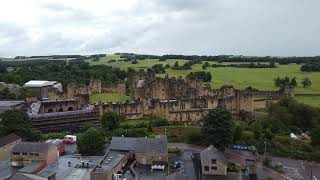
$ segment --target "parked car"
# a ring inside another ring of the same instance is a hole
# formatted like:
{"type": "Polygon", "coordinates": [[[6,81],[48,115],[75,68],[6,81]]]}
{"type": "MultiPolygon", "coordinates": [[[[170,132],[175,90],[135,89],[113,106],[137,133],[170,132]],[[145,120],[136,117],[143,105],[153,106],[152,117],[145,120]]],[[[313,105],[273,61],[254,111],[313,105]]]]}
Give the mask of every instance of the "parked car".
{"type": "Polygon", "coordinates": [[[181,167],[182,163],[182,161],[175,161],[172,165],[173,168],[176,169],[181,167]]]}
{"type": "Polygon", "coordinates": [[[160,170],[164,171],[165,169],[165,165],[161,164],[155,164],[151,166],[151,169],[154,170],[160,170]]]}

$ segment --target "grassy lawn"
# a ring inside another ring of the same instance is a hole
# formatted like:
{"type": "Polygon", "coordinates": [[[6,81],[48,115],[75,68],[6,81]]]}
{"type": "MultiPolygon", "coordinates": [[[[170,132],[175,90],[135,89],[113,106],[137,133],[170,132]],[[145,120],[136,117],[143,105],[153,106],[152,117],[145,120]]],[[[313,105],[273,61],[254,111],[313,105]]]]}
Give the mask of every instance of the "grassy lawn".
{"type": "MultiPolygon", "coordinates": [[[[213,79],[211,83],[211,87],[218,88],[226,84],[235,86],[238,89],[243,89],[249,86],[251,86],[260,90],[277,90],[273,83],[273,79],[279,76],[282,77],[288,76],[289,77],[297,77],[298,87],[296,87],[295,92],[301,94],[320,94],[320,72],[304,72],[300,71],[301,65],[294,64],[284,65],[278,65],[277,63],[278,68],[244,68],[224,67],[212,68],[214,67],[209,67],[205,70],[208,71],[213,75],[213,79]],[[302,79],[308,77],[312,82],[312,86],[309,88],[302,88],[301,83],[302,79]]],[[[169,59],[165,61],[159,61],[158,59],[144,60],[139,60],[137,65],[130,62],[119,61],[121,58],[117,55],[109,55],[102,58],[97,62],[90,62],[91,65],[104,64],[125,69],[130,67],[136,69],[138,69],[150,67],[155,64],[168,64],[173,65],[177,60],[181,66],[183,64],[187,61],[185,60],[169,59]],[[108,63],[109,60],[116,60],[116,62],[108,63]]],[[[202,71],[202,64],[193,65],[191,70],[177,70],[167,69],[167,72],[164,74],[160,74],[157,76],[165,76],[167,73],[170,76],[178,77],[180,76],[185,77],[189,73],[193,71],[202,71]]],[[[313,98],[309,97],[298,97],[297,99],[301,102],[313,105],[320,106],[317,102],[320,98],[319,96],[314,96],[313,98]]],[[[240,64],[238,63],[222,63],[225,64],[240,64]]],[[[210,62],[208,63],[212,64],[218,62],[210,62]]]]}
{"type": "Polygon", "coordinates": [[[120,125],[122,126],[126,125],[133,126],[143,123],[147,123],[146,124],[150,122],[143,119],[134,119],[132,120],[126,120],[121,122],[120,125]]]}
{"type": "Polygon", "coordinates": [[[98,101],[105,102],[118,102],[125,101],[129,99],[129,96],[125,95],[126,94],[116,93],[100,93],[98,94],[94,94],[90,96],[90,102],[93,103],[100,102],[98,101]]]}
{"type": "Polygon", "coordinates": [[[306,104],[313,106],[318,107],[320,108],[320,96],[295,96],[295,99],[300,102],[306,104]]]}
{"type": "Polygon", "coordinates": [[[173,134],[179,137],[185,137],[192,134],[196,133],[200,133],[201,127],[199,126],[189,126],[178,125],[174,125],[170,126],[166,126],[156,127],[152,129],[157,133],[161,133],[164,134],[166,128],[166,132],[169,133],[173,134]]]}
{"type": "MultiPolygon", "coordinates": [[[[254,68],[240,68],[226,67],[214,68],[210,67],[206,69],[213,75],[213,79],[210,86],[217,88],[223,85],[228,84],[235,86],[236,88],[243,89],[249,86],[262,90],[274,90],[278,88],[273,85],[273,79],[279,76],[282,77],[288,76],[289,77],[296,77],[298,82],[298,86],[295,90],[296,93],[307,93],[305,94],[320,93],[320,72],[308,73],[299,71],[301,65],[291,64],[288,65],[278,65],[277,64],[278,68],[264,68],[260,69],[254,68]],[[308,77],[312,82],[312,86],[309,88],[303,88],[300,83],[302,79],[308,77]]],[[[180,71],[168,69],[167,72],[170,76],[174,76],[176,77],[181,76],[185,77],[189,72],[194,71],[202,71],[201,65],[197,64],[192,67],[192,70],[180,70],[180,71]]]]}

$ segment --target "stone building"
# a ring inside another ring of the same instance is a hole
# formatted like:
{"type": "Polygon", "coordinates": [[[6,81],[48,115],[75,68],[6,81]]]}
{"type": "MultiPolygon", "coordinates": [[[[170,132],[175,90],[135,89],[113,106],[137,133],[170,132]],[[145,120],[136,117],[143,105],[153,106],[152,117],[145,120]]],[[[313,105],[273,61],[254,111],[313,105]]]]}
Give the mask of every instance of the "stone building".
{"type": "Polygon", "coordinates": [[[21,142],[19,143],[13,147],[11,154],[11,162],[12,166],[17,166],[21,167],[30,164],[35,161],[38,162],[40,161],[45,163],[44,167],[48,164],[52,163],[57,159],[59,155],[57,147],[53,144],[49,143],[37,142],[21,142]]]}
{"type": "Polygon", "coordinates": [[[202,175],[227,175],[227,163],[225,158],[223,154],[212,145],[211,145],[199,153],[201,154],[200,155],[201,171],[202,175]]]}
{"type": "Polygon", "coordinates": [[[156,163],[162,162],[167,165],[168,159],[167,144],[167,140],[166,136],[156,136],[156,138],[141,138],[119,137],[112,137],[110,149],[105,155],[98,165],[96,165],[90,174],[90,180],[106,180],[121,179],[124,172],[123,169],[127,163],[134,162],[145,165],[150,166],[156,163]]]}
{"type": "Polygon", "coordinates": [[[34,101],[30,106],[28,110],[28,115],[31,121],[34,128],[40,130],[44,132],[52,132],[71,131],[71,132],[79,130],[80,128],[87,124],[91,124],[93,126],[99,126],[100,124],[99,117],[99,113],[96,108],[88,103],[88,97],[84,96],[86,100],[76,99],[52,100],[34,101]]]}
{"type": "Polygon", "coordinates": [[[56,81],[51,81],[35,80],[31,80],[24,84],[24,87],[28,89],[31,92],[36,95],[37,98],[42,99],[49,99],[49,97],[48,95],[50,91],[57,91],[61,93],[62,93],[63,89],[62,88],[62,84],[56,81]]]}
{"type": "Polygon", "coordinates": [[[13,133],[3,137],[0,137],[0,161],[5,160],[10,158],[10,154],[13,147],[17,144],[21,142],[21,138],[17,135],[13,133]]]}
{"type": "Polygon", "coordinates": [[[90,80],[88,83],[84,84],[77,84],[71,83],[67,85],[66,94],[67,92],[66,98],[72,98],[77,95],[86,94],[91,95],[95,93],[101,93],[102,85],[101,86],[101,81],[95,80],[90,80]]]}
{"type": "Polygon", "coordinates": [[[20,91],[22,87],[20,85],[11,83],[0,82],[0,91],[5,90],[3,89],[8,89],[9,91],[10,92],[16,94],[18,94],[20,91]]]}
{"type": "Polygon", "coordinates": [[[145,165],[151,165],[155,163],[160,161],[165,163],[166,165],[168,161],[167,140],[166,136],[162,136],[160,135],[155,138],[147,138],[141,137],[143,138],[121,137],[112,137],[110,148],[110,150],[119,151],[124,151],[129,153],[129,154],[128,158],[132,160],[136,160],[137,163],[145,165]]]}
{"type": "Polygon", "coordinates": [[[14,100],[10,101],[0,101],[0,113],[4,112],[4,111],[16,109],[19,110],[24,109],[26,104],[25,103],[24,101],[14,100]]]}
{"type": "Polygon", "coordinates": [[[126,93],[127,89],[126,83],[124,82],[117,82],[111,85],[106,86],[102,86],[101,91],[101,92],[106,93],[126,93]]]}

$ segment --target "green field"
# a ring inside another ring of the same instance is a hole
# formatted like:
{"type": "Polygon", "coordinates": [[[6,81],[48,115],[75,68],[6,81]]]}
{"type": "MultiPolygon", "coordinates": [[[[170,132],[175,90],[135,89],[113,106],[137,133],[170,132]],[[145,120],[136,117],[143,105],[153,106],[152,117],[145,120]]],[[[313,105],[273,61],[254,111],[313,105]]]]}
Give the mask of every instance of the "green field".
{"type": "MultiPolygon", "coordinates": [[[[295,88],[295,93],[302,94],[320,94],[320,72],[312,72],[314,73],[300,71],[301,65],[293,64],[285,65],[281,65],[277,64],[277,68],[244,68],[224,67],[212,68],[214,67],[209,67],[205,70],[211,72],[213,78],[210,83],[212,88],[218,88],[226,84],[235,86],[235,88],[239,89],[243,89],[249,86],[251,86],[260,90],[277,90],[273,83],[274,78],[279,77],[277,76],[284,77],[286,76],[291,77],[297,77],[298,87],[295,88]],[[308,88],[302,88],[301,83],[302,79],[308,77],[312,82],[312,86],[308,88]]],[[[101,58],[101,60],[97,62],[90,62],[91,65],[104,64],[125,69],[130,67],[136,69],[145,68],[150,67],[155,64],[168,64],[173,65],[177,60],[173,59],[165,61],[160,61],[156,59],[147,60],[139,60],[137,65],[130,62],[119,61],[120,57],[116,55],[108,55],[107,57],[101,58]],[[107,62],[112,59],[117,60],[116,62],[109,63],[107,62]]],[[[164,74],[160,74],[157,76],[164,76],[167,74],[170,76],[178,77],[180,76],[185,77],[189,73],[193,71],[202,71],[202,64],[193,65],[191,70],[177,70],[167,69],[167,72],[164,74]]],[[[298,101],[313,105],[318,105],[319,96],[308,97],[302,96],[304,97],[297,97],[298,101]]],[[[180,65],[184,64],[187,60],[178,60],[178,61],[180,65]]],[[[211,61],[210,64],[217,63],[211,61]]],[[[222,63],[225,64],[231,64],[229,63],[222,63]]]]}
{"type": "Polygon", "coordinates": [[[320,108],[320,96],[297,96],[294,98],[300,102],[313,106],[318,107],[320,108]]]}
{"type": "Polygon", "coordinates": [[[90,102],[93,103],[100,102],[98,101],[105,102],[118,102],[125,101],[129,99],[129,96],[119,93],[100,93],[98,94],[94,94],[90,96],[90,102]]]}

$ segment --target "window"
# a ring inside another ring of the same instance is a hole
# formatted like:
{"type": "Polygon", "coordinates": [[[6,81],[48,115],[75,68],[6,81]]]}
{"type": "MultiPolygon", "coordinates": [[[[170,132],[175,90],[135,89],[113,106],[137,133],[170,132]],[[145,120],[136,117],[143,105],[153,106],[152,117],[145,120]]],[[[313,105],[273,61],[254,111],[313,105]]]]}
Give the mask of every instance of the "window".
{"type": "Polygon", "coordinates": [[[35,156],[39,156],[39,153],[35,153],[35,156]]]}
{"type": "Polygon", "coordinates": [[[205,166],[204,169],[205,171],[209,171],[209,166],[205,166]]]}
{"type": "Polygon", "coordinates": [[[212,164],[216,164],[216,159],[212,159],[212,164]]]}
{"type": "Polygon", "coordinates": [[[21,153],[24,155],[29,155],[26,153],[21,153]]]}
{"type": "Polygon", "coordinates": [[[216,166],[212,166],[211,169],[213,170],[217,170],[217,167],[216,166]]]}
{"type": "Polygon", "coordinates": [[[29,155],[33,156],[35,154],[33,153],[29,153],[29,155]]]}
{"type": "Polygon", "coordinates": [[[13,155],[20,155],[20,153],[18,152],[13,152],[13,155]]]}

